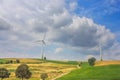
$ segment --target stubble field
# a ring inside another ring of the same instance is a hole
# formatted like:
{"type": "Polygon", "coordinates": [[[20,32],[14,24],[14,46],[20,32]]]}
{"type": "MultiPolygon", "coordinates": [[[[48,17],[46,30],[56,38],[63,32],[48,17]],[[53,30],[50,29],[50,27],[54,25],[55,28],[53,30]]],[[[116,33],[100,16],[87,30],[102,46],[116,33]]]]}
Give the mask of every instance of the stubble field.
{"type": "MultiPolygon", "coordinates": [[[[29,66],[29,68],[32,73],[32,78],[31,76],[30,80],[40,80],[40,75],[43,73],[47,73],[48,75],[48,79],[46,80],[52,80],[57,77],[63,74],[68,73],[73,70],[76,69],[76,66],[72,64],[69,63],[68,65],[67,62],[62,62],[58,61],[58,63],[53,61],[44,61],[37,59],[20,59],[19,58],[20,62],[19,64],[15,63],[9,64],[0,64],[0,68],[4,68],[3,67],[9,70],[11,74],[10,77],[11,78],[7,78],[4,80],[21,80],[17,78],[16,79],[15,72],[15,71],[20,64],[25,63],[29,66]]],[[[11,60],[15,61],[17,59],[1,59],[4,60],[11,60]]]]}

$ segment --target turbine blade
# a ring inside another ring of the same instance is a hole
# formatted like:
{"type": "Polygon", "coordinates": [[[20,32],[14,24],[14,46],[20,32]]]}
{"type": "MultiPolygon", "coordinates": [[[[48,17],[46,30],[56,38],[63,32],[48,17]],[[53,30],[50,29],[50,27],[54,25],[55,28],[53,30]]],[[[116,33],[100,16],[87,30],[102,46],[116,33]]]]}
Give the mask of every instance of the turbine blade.
{"type": "Polygon", "coordinates": [[[43,40],[45,40],[46,36],[46,31],[43,37],[43,40]]]}
{"type": "Polygon", "coordinates": [[[46,44],[44,40],[43,39],[42,42],[45,46],[46,44]]]}
{"type": "Polygon", "coordinates": [[[42,42],[42,40],[36,40],[38,41],[34,41],[37,42],[42,42]]]}

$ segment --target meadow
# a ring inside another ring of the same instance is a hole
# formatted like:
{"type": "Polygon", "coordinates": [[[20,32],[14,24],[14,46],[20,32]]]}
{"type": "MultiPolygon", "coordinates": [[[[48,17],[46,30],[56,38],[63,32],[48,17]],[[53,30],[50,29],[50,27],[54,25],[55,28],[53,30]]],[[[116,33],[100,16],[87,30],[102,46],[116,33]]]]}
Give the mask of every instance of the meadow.
{"type": "Polygon", "coordinates": [[[60,78],[56,79],[57,80],[120,80],[120,61],[104,61],[100,62],[96,62],[96,65],[93,67],[88,65],[88,63],[83,63],[83,64],[80,69],[77,69],[66,75],[60,78]]]}
{"type": "MultiPolygon", "coordinates": [[[[46,80],[51,80],[60,75],[63,74],[67,73],[75,69],[76,69],[76,65],[74,64],[77,62],[73,62],[59,61],[52,61],[54,60],[43,61],[39,59],[19,59],[20,61],[19,65],[18,63],[8,64],[0,64],[0,68],[4,67],[5,68],[9,70],[11,74],[10,77],[11,78],[7,78],[4,80],[21,80],[15,77],[15,71],[18,66],[23,63],[26,63],[29,67],[29,68],[32,73],[32,77],[28,80],[40,80],[40,75],[43,73],[47,73],[48,75],[48,79],[46,80]]],[[[10,60],[16,61],[15,60],[17,59],[13,58],[11,59],[7,58],[9,59],[0,59],[0,62],[4,62],[10,60]]]]}

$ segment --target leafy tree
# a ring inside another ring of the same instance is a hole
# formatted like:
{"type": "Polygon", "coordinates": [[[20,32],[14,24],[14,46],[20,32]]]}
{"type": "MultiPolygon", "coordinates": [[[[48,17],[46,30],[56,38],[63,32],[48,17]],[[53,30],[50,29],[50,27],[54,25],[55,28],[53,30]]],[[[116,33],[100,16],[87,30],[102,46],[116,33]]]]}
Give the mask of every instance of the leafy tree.
{"type": "Polygon", "coordinates": [[[9,61],[4,62],[7,64],[12,64],[13,62],[13,60],[9,60],[9,61]]]}
{"type": "Polygon", "coordinates": [[[47,73],[42,73],[41,75],[41,79],[44,80],[47,78],[48,78],[48,77],[47,73]]]}
{"type": "Polygon", "coordinates": [[[90,66],[94,66],[96,59],[97,58],[92,57],[88,59],[88,62],[90,66]]]}
{"type": "Polygon", "coordinates": [[[3,64],[3,62],[0,62],[0,64],[3,64]]]}
{"type": "Polygon", "coordinates": [[[9,63],[12,64],[13,62],[13,60],[10,60],[9,63]]]}
{"type": "Polygon", "coordinates": [[[82,66],[82,62],[79,62],[78,65],[79,67],[82,66]]]}
{"type": "Polygon", "coordinates": [[[29,79],[32,75],[32,74],[29,69],[29,65],[28,67],[26,64],[22,64],[19,66],[18,67],[15,72],[17,78],[20,78],[21,80],[25,79],[29,79]]]}
{"type": "Polygon", "coordinates": [[[16,59],[16,63],[20,63],[20,60],[18,59],[16,59]]]}
{"type": "Polygon", "coordinates": [[[0,68],[0,76],[1,80],[3,80],[5,78],[9,78],[10,73],[9,72],[6,68],[0,68]]]}
{"type": "Polygon", "coordinates": [[[44,57],[44,60],[46,60],[46,57],[44,57]]]}

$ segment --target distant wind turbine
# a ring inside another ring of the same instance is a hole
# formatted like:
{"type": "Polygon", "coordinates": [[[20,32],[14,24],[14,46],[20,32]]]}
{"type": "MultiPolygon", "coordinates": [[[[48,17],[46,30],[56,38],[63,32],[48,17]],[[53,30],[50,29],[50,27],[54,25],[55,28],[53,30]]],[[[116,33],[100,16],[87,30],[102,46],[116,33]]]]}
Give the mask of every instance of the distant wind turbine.
{"type": "Polygon", "coordinates": [[[43,37],[44,38],[35,42],[40,42],[41,44],[41,48],[42,60],[44,59],[44,48],[46,45],[45,39],[46,37],[46,32],[43,37]]]}
{"type": "Polygon", "coordinates": [[[100,40],[99,45],[100,57],[100,61],[104,60],[102,58],[102,48],[101,41],[100,40]]]}

